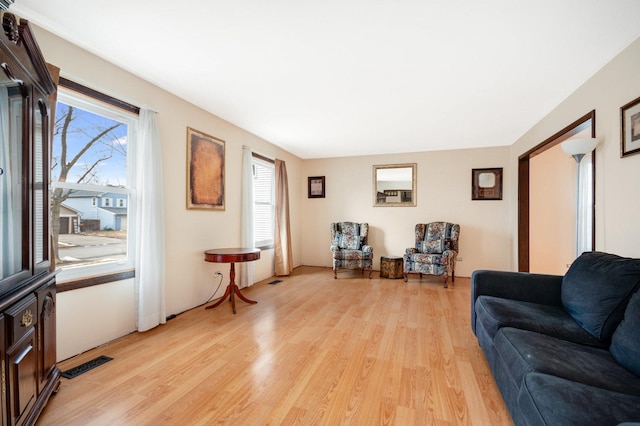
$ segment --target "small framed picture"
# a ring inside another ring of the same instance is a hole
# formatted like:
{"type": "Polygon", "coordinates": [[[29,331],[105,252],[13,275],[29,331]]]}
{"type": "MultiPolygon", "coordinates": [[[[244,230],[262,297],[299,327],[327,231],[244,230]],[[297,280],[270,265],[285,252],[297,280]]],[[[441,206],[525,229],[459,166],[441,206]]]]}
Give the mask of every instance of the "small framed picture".
{"type": "Polygon", "coordinates": [[[480,169],[472,169],[472,200],[502,200],[502,192],[503,168],[482,168],[480,169]]]}
{"type": "Polygon", "coordinates": [[[308,198],[325,198],[325,176],[316,176],[314,177],[308,177],[308,198]]]}
{"type": "Polygon", "coordinates": [[[621,107],[621,157],[625,157],[631,155],[640,153],[640,98],[638,98],[621,107]]]}

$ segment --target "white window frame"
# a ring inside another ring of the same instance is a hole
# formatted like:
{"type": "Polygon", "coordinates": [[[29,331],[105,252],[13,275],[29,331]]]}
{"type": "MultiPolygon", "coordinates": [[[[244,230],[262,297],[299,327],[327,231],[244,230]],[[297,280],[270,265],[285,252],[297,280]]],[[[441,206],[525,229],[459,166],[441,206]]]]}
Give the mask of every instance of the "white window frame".
{"type": "Polygon", "coordinates": [[[254,155],[252,158],[252,164],[254,171],[254,203],[256,207],[259,205],[271,205],[271,218],[272,222],[271,229],[271,234],[270,238],[262,239],[258,239],[256,220],[257,208],[254,208],[254,243],[256,248],[266,249],[273,248],[274,243],[275,223],[275,166],[273,162],[254,155]],[[267,168],[271,170],[272,176],[271,201],[268,203],[262,202],[258,203],[256,195],[257,189],[255,185],[255,167],[257,166],[267,168]]]}
{"type": "MultiPolygon", "coordinates": [[[[58,101],[127,124],[127,174],[125,187],[119,187],[51,181],[51,188],[57,188],[86,190],[126,194],[129,201],[135,198],[135,185],[136,181],[135,162],[139,116],[107,104],[99,100],[59,86],[57,97],[58,101]]],[[[59,282],[72,281],[95,276],[112,274],[135,269],[135,245],[136,219],[135,202],[127,202],[128,206],[127,241],[127,256],[125,260],[101,263],[94,265],[85,265],[61,269],[57,276],[59,282]]]]}

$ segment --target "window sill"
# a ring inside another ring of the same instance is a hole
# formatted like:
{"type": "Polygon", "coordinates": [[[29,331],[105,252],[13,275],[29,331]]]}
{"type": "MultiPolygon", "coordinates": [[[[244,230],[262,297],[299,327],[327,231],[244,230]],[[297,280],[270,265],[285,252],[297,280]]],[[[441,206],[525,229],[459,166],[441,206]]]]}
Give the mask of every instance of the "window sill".
{"type": "Polygon", "coordinates": [[[56,288],[57,293],[104,284],[133,278],[135,277],[135,270],[129,270],[116,273],[89,277],[63,282],[57,283],[56,288]]]}

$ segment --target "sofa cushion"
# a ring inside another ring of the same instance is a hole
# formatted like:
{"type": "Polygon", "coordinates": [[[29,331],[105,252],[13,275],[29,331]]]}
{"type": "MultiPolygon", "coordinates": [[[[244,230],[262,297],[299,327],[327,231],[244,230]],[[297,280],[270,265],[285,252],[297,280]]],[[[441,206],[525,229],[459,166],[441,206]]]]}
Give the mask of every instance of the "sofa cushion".
{"type": "Polygon", "coordinates": [[[560,307],[526,302],[484,295],[477,298],[475,305],[476,321],[480,322],[492,340],[501,327],[513,327],[537,332],[582,344],[604,347],[604,344],[587,332],[560,307]]]}
{"type": "Polygon", "coordinates": [[[429,241],[439,239],[444,239],[450,236],[452,224],[447,222],[432,222],[428,224],[424,240],[429,241]]]}
{"type": "Polygon", "coordinates": [[[338,246],[340,249],[355,250],[360,250],[362,242],[362,236],[357,235],[346,234],[341,232],[337,232],[336,234],[338,242],[338,246]]]}
{"type": "Polygon", "coordinates": [[[426,240],[422,242],[419,250],[421,253],[436,254],[442,254],[445,249],[445,238],[438,238],[440,239],[426,240]]]}
{"type": "Polygon", "coordinates": [[[597,388],[557,377],[543,374],[531,373],[525,377],[518,396],[518,406],[523,417],[529,426],[545,425],[617,425],[621,422],[640,422],[640,397],[622,394],[597,388]]]}
{"type": "Polygon", "coordinates": [[[415,253],[411,256],[409,256],[409,260],[413,262],[427,264],[439,265],[443,263],[442,261],[443,255],[441,254],[416,253],[415,253]]]}
{"type": "Polygon", "coordinates": [[[636,291],[629,302],[622,321],[613,334],[611,342],[610,351],[613,357],[623,366],[640,377],[640,291],[636,291]]]}
{"type": "Polygon", "coordinates": [[[521,385],[523,379],[528,373],[535,372],[547,374],[596,387],[640,397],[640,378],[618,364],[607,349],[597,348],[574,343],[529,331],[512,328],[503,328],[496,335],[494,342],[497,355],[514,383],[521,385]]]}
{"type": "Polygon", "coordinates": [[[355,250],[343,249],[333,253],[333,259],[344,260],[351,260],[372,259],[372,250],[355,250]]]}
{"type": "Polygon", "coordinates": [[[603,342],[608,342],[615,329],[621,320],[630,296],[640,284],[640,259],[626,258],[611,254],[599,252],[586,252],[575,260],[564,277],[561,289],[561,297],[564,308],[584,329],[603,342]]]}

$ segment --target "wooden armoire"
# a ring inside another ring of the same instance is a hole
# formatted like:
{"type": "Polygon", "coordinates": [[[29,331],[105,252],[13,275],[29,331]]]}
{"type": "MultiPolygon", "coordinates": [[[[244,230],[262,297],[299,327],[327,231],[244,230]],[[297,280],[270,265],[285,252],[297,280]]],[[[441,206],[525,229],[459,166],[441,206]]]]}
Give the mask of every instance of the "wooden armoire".
{"type": "Polygon", "coordinates": [[[50,202],[49,187],[51,144],[51,119],[55,105],[54,96],[56,87],[27,21],[20,19],[6,11],[11,1],[0,0],[3,30],[0,39],[0,187],[0,390],[0,425],[33,425],[52,393],[57,390],[60,382],[60,371],[56,365],[56,282],[51,260],[49,217],[50,202]]]}

